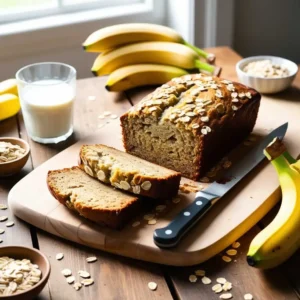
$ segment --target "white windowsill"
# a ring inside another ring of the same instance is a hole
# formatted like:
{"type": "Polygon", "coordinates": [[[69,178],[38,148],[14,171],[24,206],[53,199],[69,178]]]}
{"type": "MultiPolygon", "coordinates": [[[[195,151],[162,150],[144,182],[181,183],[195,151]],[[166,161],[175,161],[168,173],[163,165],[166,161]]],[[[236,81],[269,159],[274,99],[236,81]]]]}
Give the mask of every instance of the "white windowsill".
{"type": "Polygon", "coordinates": [[[65,26],[85,22],[89,22],[103,20],[110,18],[122,17],[127,16],[134,14],[138,14],[148,12],[153,9],[152,1],[147,1],[144,3],[130,4],[122,6],[117,6],[84,11],[70,13],[66,13],[57,15],[33,19],[24,21],[8,23],[6,24],[0,25],[0,36],[3,36],[17,34],[25,32],[34,31],[65,26]]]}

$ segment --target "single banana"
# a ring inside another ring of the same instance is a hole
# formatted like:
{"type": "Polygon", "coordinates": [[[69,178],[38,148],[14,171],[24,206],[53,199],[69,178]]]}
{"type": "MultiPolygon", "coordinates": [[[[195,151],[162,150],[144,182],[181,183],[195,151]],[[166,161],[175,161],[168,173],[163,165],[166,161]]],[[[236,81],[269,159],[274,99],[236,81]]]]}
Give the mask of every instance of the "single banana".
{"type": "Polygon", "coordinates": [[[196,69],[204,70],[210,73],[219,72],[219,68],[200,61],[200,60],[196,52],[184,45],[170,42],[143,42],[124,46],[120,48],[111,51],[106,54],[100,54],[96,59],[93,65],[92,70],[93,74],[97,76],[109,74],[122,67],[135,64],[159,64],[170,65],[186,69],[196,69]]]}
{"type": "Polygon", "coordinates": [[[12,94],[2,94],[4,95],[0,95],[0,121],[8,118],[13,116],[18,113],[19,109],[20,111],[20,106],[19,99],[16,95],[12,94]]]}
{"type": "Polygon", "coordinates": [[[0,82],[0,95],[8,93],[10,94],[14,94],[14,95],[18,96],[17,82],[16,79],[7,79],[7,80],[0,82]]]}
{"type": "Polygon", "coordinates": [[[140,42],[153,41],[163,41],[183,44],[191,48],[199,55],[205,58],[208,62],[212,63],[215,59],[215,55],[204,51],[188,43],[174,30],[168,27],[160,25],[143,23],[131,23],[127,24],[119,24],[103,28],[92,33],[83,44],[84,50],[88,52],[101,52],[128,44],[140,42]]]}
{"type": "Polygon", "coordinates": [[[106,83],[106,89],[110,91],[123,91],[132,88],[140,86],[153,85],[159,85],[169,81],[173,78],[181,76],[189,73],[185,70],[180,68],[166,65],[150,64],[138,64],[136,65],[131,65],[120,68],[110,74],[106,83]]]}
{"type": "Polygon", "coordinates": [[[255,267],[266,269],[275,267],[288,259],[300,246],[300,183],[300,160],[296,161],[289,155],[282,141],[277,138],[263,151],[277,171],[282,191],[282,201],[280,209],[273,221],[254,238],[250,245],[247,257],[248,264],[255,267]]]}

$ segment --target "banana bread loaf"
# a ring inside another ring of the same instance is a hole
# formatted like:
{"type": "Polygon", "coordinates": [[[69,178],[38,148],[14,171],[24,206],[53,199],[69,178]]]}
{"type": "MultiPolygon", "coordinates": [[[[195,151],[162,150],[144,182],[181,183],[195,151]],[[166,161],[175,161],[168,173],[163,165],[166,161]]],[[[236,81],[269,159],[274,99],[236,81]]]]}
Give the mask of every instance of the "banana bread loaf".
{"type": "Polygon", "coordinates": [[[177,195],[181,176],[180,173],[176,172],[154,164],[129,154],[107,146],[99,144],[100,145],[85,145],[81,147],[80,154],[81,163],[80,166],[87,174],[103,182],[111,185],[119,189],[125,190],[129,192],[157,199],[170,199],[177,195]]]}
{"type": "Polygon", "coordinates": [[[101,183],[88,175],[78,167],[73,167],[60,170],[48,171],[47,181],[48,187],[53,196],[61,203],[70,209],[75,211],[86,218],[99,224],[118,229],[124,226],[131,218],[136,216],[142,209],[141,201],[138,197],[116,190],[112,187],[101,183]]]}
{"type": "Polygon", "coordinates": [[[241,84],[218,78],[199,74],[194,74],[176,78],[158,88],[133,107],[121,117],[121,122],[124,146],[127,152],[170,169],[181,172],[183,176],[196,180],[201,176],[220,159],[249,135],[255,125],[261,97],[258,92],[241,84]]]}

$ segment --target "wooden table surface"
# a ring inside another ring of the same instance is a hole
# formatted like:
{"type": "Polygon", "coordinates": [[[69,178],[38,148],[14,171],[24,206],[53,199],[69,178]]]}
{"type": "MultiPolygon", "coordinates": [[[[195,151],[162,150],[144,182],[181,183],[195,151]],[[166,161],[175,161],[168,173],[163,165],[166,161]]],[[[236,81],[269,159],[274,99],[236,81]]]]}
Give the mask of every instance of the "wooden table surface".
{"type": "MultiPolygon", "coordinates": [[[[0,236],[3,242],[0,246],[11,245],[22,245],[31,246],[39,249],[48,256],[52,269],[50,279],[46,287],[37,299],[42,300],[77,300],[81,299],[90,300],[131,299],[129,300],[165,299],[207,300],[219,299],[219,295],[215,294],[211,289],[212,285],[205,285],[199,280],[195,283],[191,283],[188,278],[196,269],[205,269],[208,277],[214,281],[219,277],[224,277],[233,284],[232,294],[234,299],[243,299],[244,294],[251,293],[255,300],[261,300],[300,299],[300,255],[299,251],[283,265],[275,269],[267,271],[262,271],[249,267],[246,262],[245,258],[249,244],[253,238],[272,218],[276,212],[276,208],[239,240],[241,246],[238,250],[238,254],[231,263],[225,263],[219,255],[198,266],[181,268],[151,264],[122,257],[91,249],[66,241],[37,229],[14,217],[9,210],[0,211],[0,216],[6,215],[15,222],[15,226],[11,228],[5,228],[5,233],[0,236]],[[75,272],[84,268],[90,272],[95,281],[94,286],[84,287],[79,291],[75,291],[72,286],[67,284],[60,270],[65,268],[69,268],[75,272]],[[85,258],[94,255],[98,257],[98,262],[87,265],[85,258]],[[156,291],[149,290],[147,285],[151,280],[159,284],[156,291]],[[60,252],[64,253],[64,259],[60,261],[55,260],[55,255],[60,252]]],[[[78,80],[77,95],[75,107],[75,133],[68,141],[55,145],[41,145],[28,139],[21,114],[0,123],[0,136],[13,136],[22,138],[29,141],[31,148],[31,156],[21,173],[10,178],[0,178],[0,203],[7,203],[7,195],[14,184],[32,170],[82,137],[97,131],[106,130],[105,126],[99,129],[106,121],[97,117],[105,111],[110,111],[115,114],[120,115],[141,99],[146,94],[152,89],[138,89],[124,93],[109,93],[104,88],[106,77],[78,80]],[[88,96],[97,96],[95,101],[87,100],[88,96]]],[[[208,50],[216,54],[217,64],[223,67],[222,78],[236,80],[235,65],[241,57],[232,50],[226,47],[219,47],[208,50]]],[[[300,74],[293,84],[300,89],[300,74]]],[[[5,226],[0,224],[0,229],[5,226]]]]}

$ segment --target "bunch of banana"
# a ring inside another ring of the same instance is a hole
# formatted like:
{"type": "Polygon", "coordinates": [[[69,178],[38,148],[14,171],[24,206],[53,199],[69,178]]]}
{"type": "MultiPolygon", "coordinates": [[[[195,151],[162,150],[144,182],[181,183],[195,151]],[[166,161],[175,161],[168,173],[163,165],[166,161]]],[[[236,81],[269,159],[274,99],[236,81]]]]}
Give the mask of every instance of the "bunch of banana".
{"type": "Polygon", "coordinates": [[[17,114],[20,109],[20,105],[18,95],[17,84],[15,79],[9,79],[2,82],[0,82],[0,121],[15,115],[16,114],[17,114]]]}
{"type": "Polygon", "coordinates": [[[287,260],[300,246],[300,160],[296,161],[287,151],[282,141],[277,138],[264,150],[265,156],[269,159],[276,170],[278,175],[282,192],[282,201],[280,209],[278,213],[272,222],[254,238],[250,245],[247,257],[248,264],[255,267],[266,269],[275,267],[287,260]]]}
{"type": "Polygon", "coordinates": [[[132,24],[123,24],[107,27],[99,30],[91,34],[83,44],[83,48],[88,52],[101,52],[96,59],[92,68],[92,72],[97,76],[106,75],[110,74],[106,85],[109,90],[115,91],[119,91],[142,85],[161,84],[167,82],[173,78],[193,71],[197,69],[211,74],[218,75],[220,71],[220,68],[210,64],[215,60],[215,56],[200,49],[186,42],[177,32],[170,28],[161,25],[138,23],[132,24]],[[205,58],[209,63],[200,60],[200,57],[205,58]],[[156,75],[156,79],[151,77],[156,75]]]}

